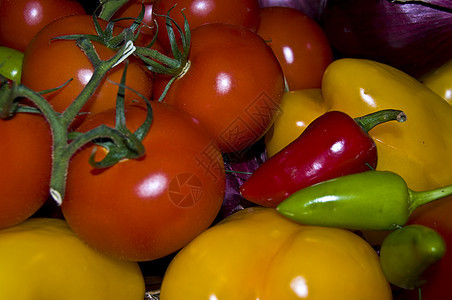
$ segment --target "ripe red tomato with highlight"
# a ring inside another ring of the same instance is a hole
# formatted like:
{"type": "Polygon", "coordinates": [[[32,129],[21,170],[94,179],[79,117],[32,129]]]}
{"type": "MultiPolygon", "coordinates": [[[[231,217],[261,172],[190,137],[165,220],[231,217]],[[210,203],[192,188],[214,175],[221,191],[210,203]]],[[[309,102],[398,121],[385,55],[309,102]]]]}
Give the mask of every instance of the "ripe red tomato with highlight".
{"type": "Polygon", "coordinates": [[[265,39],[273,50],[281,65],[290,90],[294,90],[312,88],[320,88],[323,75],[326,68],[333,60],[333,56],[331,47],[325,33],[318,23],[299,10],[287,7],[266,7],[260,9],[260,26],[257,33],[265,39]]]}
{"type": "MultiPolygon", "coordinates": [[[[190,67],[183,75],[174,81],[164,99],[165,102],[176,106],[186,111],[192,115],[208,128],[223,152],[237,152],[247,149],[264,135],[271,125],[278,112],[280,102],[284,93],[284,81],[281,67],[271,49],[259,35],[241,26],[222,23],[212,23],[198,27],[192,31],[190,53],[188,58],[190,62],[190,67]]],[[[154,99],[158,99],[163,87],[168,80],[168,76],[157,74],[155,84],[154,99]]]]}
{"type": "MultiPolygon", "coordinates": [[[[231,0],[227,1],[217,0],[156,0],[154,6],[154,12],[159,15],[167,15],[169,10],[173,8],[170,15],[183,30],[184,19],[181,10],[186,17],[191,30],[204,24],[211,23],[225,23],[243,26],[255,32],[259,26],[259,5],[258,0],[231,0]]],[[[155,17],[159,27],[158,35],[158,39],[161,45],[166,49],[170,49],[165,17],[155,17]]],[[[175,30],[176,36],[179,36],[176,29],[175,30]]]]}
{"type": "MultiPolygon", "coordinates": [[[[221,207],[225,190],[225,172],[221,153],[203,126],[195,119],[186,113],[170,105],[159,102],[152,102],[153,120],[150,130],[143,141],[146,151],[145,157],[135,160],[124,160],[107,169],[94,169],[87,161],[93,149],[92,146],[82,149],[71,160],[68,174],[66,196],[61,206],[64,216],[75,233],[90,246],[104,253],[126,260],[143,261],[164,257],[180,249],[209,226],[213,222],[221,207]]],[[[115,113],[111,110],[90,117],[79,127],[81,132],[103,124],[113,126],[115,113]]],[[[146,111],[142,106],[133,105],[126,108],[126,120],[131,131],[136,130],[145,119],[146,111]]],[[[103,148],[98,148],[96,161],[106,152],[103,148]]]]}
{"type": "MultiPolygon", "coordinates": [[[[78,15],[61,18],[53,22],[41,30],[31,42],[24,55],[22,74],[22,84],[36,91],[51,89],[61,86],[70,79],[74,79],[59,90],[43,95],[50,102],[56,111],[62,112],[69,106],[80,93],[92,76],[94,69],[91,63],[85,54],[76,44],[75,40],[59,40],[49,41],[53,38],[71,34],[96,34],[92,15],[78,15]]],[[[118,86],[108,81],[119,83],[124,70],[123,62],[108,72],[106,77],[81,111],[94,114],[115,107],[118,86]]],[[[127,73],[126,85],[149,98],[152,96],[152,88],[153,76],[141,61],[131,55],[127,73]]],[[[100,58],[105,60],[115,55],[114,51],[94,41],[95,48],[100,58]]],[[[130,103],[136,99],[141,99],[133,92],[126,89],[125,96],[126,103],[130,103]]],[[[99,19],[101,26],[105,28],[106,22],[99,19]]]]}
{"type": "MultiPolygon", "coordinates": [[[[427,282],[421,288],[422,300],[450,299],[452,296],[452,287],[450,284],[450,278],[452,278],[452,252],[449,250],[452,249],[452,222],[450,216],[452,209],[452,197],[450,196],[425,205],[419,208],[415,211],[410,219],[409,224],[419,224],[427,226],[437,231],[445,240],[447,250],[444,257],[424,272],[423,277],[427,282]]],[[[400,299],[411,300],[415,300],[419,299],[419,294],[417,290],[409,291],[407,290],[400,299]]]]}
{"type": "Polygon", "coordinates": [[[23,113],[19,113],[9,119],[0,119],[0,139],[2,143],[0,147],[0,156],[3,160],[0,175],[0,229],[16,225],[27,219],[33,214],[45,203],[49,196],[49,187],[51,170],[52,164],[51,160],[52,144],[52,137],[48,123],[42,115],[23,113]]]}
{"type": "Polygon", "coordinates": [[[38,32],[42,28],[53,21],[64,16],[86,14],[85,10],[81,4],[75,0],[0,0],[0,45],[15,49],[24,53],[26,48],[32,39],[38,32]]]}

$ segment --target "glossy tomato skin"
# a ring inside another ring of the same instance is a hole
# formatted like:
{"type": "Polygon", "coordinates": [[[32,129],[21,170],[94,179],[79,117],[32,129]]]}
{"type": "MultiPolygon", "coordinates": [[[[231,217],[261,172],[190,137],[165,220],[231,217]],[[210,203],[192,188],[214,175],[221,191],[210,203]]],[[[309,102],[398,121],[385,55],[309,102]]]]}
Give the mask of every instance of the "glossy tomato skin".
{"type": "MultiPolygon", "coordinates": [[[[271,49],[259,35],[241,26],[221,23],[213,23],[200,26],[192,31],[191,51],[189,57],[191,64],[187,72],[181,77],[174,81],[164,99],[168,103],[176,106],[190,113],[208,128],[223,152],[240,152],[249,147],[262,137],[271,125],[278,111],[280,102],[284,92],[284,81],[281,67],[271,49]]],[[[157,75],[153,99],[157,99],[167,77],[157,75]]]]}
{"type": "Polygon", "coordinates": [[[57,19],[64,16],[86,14],[85,10],[81,4],[75,0],[0,0],[0,45],[8,47],[24,52],[26,48],[34,36],[41,29],[48,24],[57,19]]]}
{"type": "Polygon", "coordinates": [[[0,229],[16,225],[25,220],[33,214],[45,203],[49,196],[49,187],[51,168],[51,163],[52,139],[49,125],[42,115],[22,113],[18,113],[13,117],[6,120],[0,119],[0,139],[2,143],[0,147],[0,157],[2,157],[2,166],[0,172],[0,229]]]}
{"type": "MultiPolygon", "coordinates": [[[[243,26],[255,32],[259,26],[259,4],[257,0],[231,0],[227,1],[219,0],[156,0],[154,4],[154,12],[159,15],[167,15],[169,10],[173,8],[170,14],[171,18],[175,20],[177,24],[183,28],[184,20],[181,10],[186,17],[191,30],[204,24],[211,23],[225,23],[243,26]]],[[[156,20],[158,24],[158,39],[161,45],[166,49],[170,49],[165,17],[157,17],[156,20]]]]}
{"type": "Polygon", "coordinates": [[[311,88],[320,88],[323,75],[326,68],[333,60],[333,56],[331,47],[324,31],[316,21],[297,9],[286,7],[266,7],[260,9],[260,25],[257,33],[265,39],[273,50],[281,65],[290,90],[295,90],[311,88]]]}
{"type": "MultiPolygon", "coordinates": [[[[438,200],[421,207],[416,210],[409,221],[409,224],[419,224],[427,226],[437,231],[445,240],[447,250],[445,256],[439,261],[427,269],[423,277],[427,281],[421,288],[422,300],[452,299],[452,288],[450,284],[450,278],[452,278],[452,251],[449,250],[452,249],[452,222],[450,216],[452,209],[452,195],[451,196],[438,200]]],[[[409,300],[415,300],[419,299],[419,294],[417,290],[409,291],[407,289],[400,299],[409,300]]]]}
{"type": "MultiPolygon", "coordinates": [[[[60,86],[70,79],[74,80],[55,92],[43,95],[52,105],[56,111],[62,112],[69,106],[80,93],[91,77],[94,69],[90,61],[73,40],[55,40],[50,42],[51,38],[72,34],[95,34],[94,22],[91,15],[79,15],[60,18],[42,29],[33,40],[25,52],[22,71],[22,83],[34,90],[38,91],[55,88],[60,86]]],[[[124,62],[109,71],[99,87],[81,111],[94,114],[115,107],[118,86],[108,81],[119,83],[124,69],[124,62]]],[[[153,75],[146,69],[143,63],[134,57],[130,57],[130,61],[127,71],[126,85],[142,94],[146,97],[150,98],[152,94],[153,75]]],[[[98,43],[94,43],[97,53],[101,59],[108,59],[114,55],[114,51],[98,43]]],[[[130,103],[136,99],[141,99],[133,92],[126,89],[125,98],[126,103],[130,103]]],[[[100,24],[105,28],[106,22],[99,19],[100,24]]]]}
{"type": "MultiPolygon", "coordinates": [[[[93,169],[87,161],[93,147],[84,149],[76,154],[71,162],[68,175],[66,196],[62,205],[62,211],[66,219],[75,232],[89,245],[107,254],[127,260],[146,261],[166,256],[181,248],[210,225],[220,210],[224,195],[225,183],[224,167],[221,155],[207,131],[191,116],[167,104],[159,102],[152,102],[154,118],[151,128],[143,143],[146,148],[145,156],[137,160],[125,160],[107,169],[101,170],[93,169]]],[[[127,123],[133,132],[143,121],[146,113],[144,108],[137,106],[129,106],[126,113],[127,123]]],[[[111,124],[114,119],[114,111],[107,111],[87,120],[79,129],[83,131],[103,123],[111,124]]]]}

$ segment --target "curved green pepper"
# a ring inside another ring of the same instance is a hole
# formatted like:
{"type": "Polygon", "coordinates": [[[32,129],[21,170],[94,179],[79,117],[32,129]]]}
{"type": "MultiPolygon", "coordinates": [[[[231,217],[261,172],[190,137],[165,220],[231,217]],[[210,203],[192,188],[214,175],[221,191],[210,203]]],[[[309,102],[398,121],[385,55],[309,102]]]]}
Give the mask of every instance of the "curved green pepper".
{"type": "Polygon", "coordinates": [[[419,287],[426,282],[422,277],[423,272],[431,265],[439,260],[444,256],[446,249],[446,245],[444,240],[441,235],[431,228],[421,225],[414,224],[406,226],[390,233],[384,240],[381,246],[380,253],[380,262],[384,275],[389,282],[399,287],[407,289],[414,289],[419,287]]]}
{"type": "Polygon", "coordinates": [[[429,191],[417,192],[410,190],[402,177],[390,171],[377,171],[373,170],[356,174],[348,175],[325,181],[300,190],[291,195],[277,206],[278,212],[291,219],[304,224],[363,230],[395,230],[406,224],[411,213],[418,207],[432,201],[452,194],[452,185],[442,188],[429,191]]]}

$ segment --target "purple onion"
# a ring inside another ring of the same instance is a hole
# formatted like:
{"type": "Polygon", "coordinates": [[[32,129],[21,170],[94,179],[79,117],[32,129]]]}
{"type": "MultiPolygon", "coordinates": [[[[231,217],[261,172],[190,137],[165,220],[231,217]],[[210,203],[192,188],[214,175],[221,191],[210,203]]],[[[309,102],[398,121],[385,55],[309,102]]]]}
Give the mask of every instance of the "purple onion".
{"type": "Polygon", "coordinates": [[[327,0],[322,10],[321,23],[333,48],[339,57],[367,58],[391,65],[415,77],[419,77],[443,64],[452,57],[452,1],[448,0],[407,1],[365,0],[327,0]]]}
{"type": "Polygon", "coordinates": [[[219,221],[239,210],[255,205],[242,197],[240,193],[240,187],[251,175],[267,158],[265,147],[260,141],[245,151],[240,153],[228,154],[224,155],[226,174],[226,187],[224,200],[216,221],[219,221]]]}
{"type": "Polygon", "coordinates": [[[260,7],[267,7],[276,6],[289,7],[297,9],[301,11],[311,18],[317,21],[319,20],[325,0],[259,0],[260,7]]]}

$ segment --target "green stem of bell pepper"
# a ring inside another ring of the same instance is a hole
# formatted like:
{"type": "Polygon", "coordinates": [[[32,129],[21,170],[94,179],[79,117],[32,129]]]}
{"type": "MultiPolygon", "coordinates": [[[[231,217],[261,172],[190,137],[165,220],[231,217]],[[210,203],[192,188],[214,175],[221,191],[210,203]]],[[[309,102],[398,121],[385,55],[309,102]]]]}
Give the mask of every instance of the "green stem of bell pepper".
{"type": "Polygon", "coordinates": [[[354,119],[360,126],[365,132],[369,132],[373,128],[378,125],[384,123],[388,121],[396,120],[399,122],[404,122],[408,119],[405,113],[399,110],[391,109],[384,109],[371,113],[367,115],[355,118],[354,119]]]}

